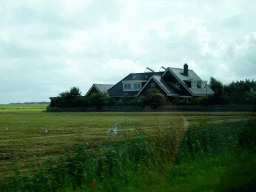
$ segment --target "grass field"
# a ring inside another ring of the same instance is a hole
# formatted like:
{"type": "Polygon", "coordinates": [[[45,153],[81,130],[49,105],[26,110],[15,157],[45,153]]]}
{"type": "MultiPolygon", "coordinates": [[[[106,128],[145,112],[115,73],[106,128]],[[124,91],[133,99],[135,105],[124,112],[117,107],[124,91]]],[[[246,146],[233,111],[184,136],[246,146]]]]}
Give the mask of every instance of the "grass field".
{"type": "MultiPolygon", "coordinates": [[[[146,136],[163,135],[167,132],[174,131],[181,132],[180,137],[184,136],[186,128],[202,125],[213,124],[217,125],[225,123],[247,121],[250,119],[255,120],[256,114],[249,112],[158,112],[102,112],[93,112],[89,113],[85,112],[64,112],[60,113],[56,112],[45,112],[47,105],[20,105],[6,106],[0,106],[0,168],[3,174],[0,175],[0,181],[8,174],[13,173],[11,169],[13,162],[18,159],[17,163],[23,172],[38,165],[48,156],[57,159],[62,153],[66,153],[74,149],[74,145],[78,136],[88,144],[88,148],[94,148],[97,143],[112,140],[117,140],[121,138],[124,132],[133,131],[137,126],[144,132],[146,136]],[[107,134],[108,129],[112,127],[117,122],[119,133],[115,135],[107,134]],[[42,129],[49,129],[48,134],[42,129]],[[8,131],[4,130],[8,127],[8,131]]],[[[178,138],[182,143],[182,138],[178,138]]]]}

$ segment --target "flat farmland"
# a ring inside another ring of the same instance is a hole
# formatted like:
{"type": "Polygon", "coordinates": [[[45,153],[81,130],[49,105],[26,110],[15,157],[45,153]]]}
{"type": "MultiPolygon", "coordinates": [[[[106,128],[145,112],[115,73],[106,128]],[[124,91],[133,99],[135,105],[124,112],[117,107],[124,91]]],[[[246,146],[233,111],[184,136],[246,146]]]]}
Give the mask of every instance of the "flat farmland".
{"type": "Polygon", "coordinates": [[[21,167],[21,171],[25,171],[38,165],[47,157],[58,158],[62,153],[67,153],[73,149],[76,142],[76,138],[80,137],[89,144],[89,148],[93,148],[97,143],[110,140],[114,140],[122,138],[124,132],[132,131],[137,127],[143,130],[146,136],[157,134],[163,134],[172,131],[183,131],[187,125],[188,128],[198,125],[210,123],[218,125],[219,123],[245,121],[252,118],[255,120],[256,114],[249,112],[45,112],[47,105],[30,105],[24,106],[16,105],[10,106],[2,105],[0,109],[0,169],[3,174],[0,175],[0,180],[9,174],[14,172],[11,169],[13,163],[17,160],[17,165],[21,167]],[[116,123],[118,123],[118,134],[108,134],[107,131],[116,123]],[[44,129],[50,130],[46,133],[44,129]]]}

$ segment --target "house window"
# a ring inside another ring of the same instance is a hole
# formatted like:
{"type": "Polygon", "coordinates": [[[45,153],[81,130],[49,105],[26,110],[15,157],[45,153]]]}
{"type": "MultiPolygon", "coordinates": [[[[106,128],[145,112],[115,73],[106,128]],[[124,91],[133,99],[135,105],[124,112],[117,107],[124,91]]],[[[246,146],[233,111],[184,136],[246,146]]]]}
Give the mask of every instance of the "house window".
{"type": "Polygon", "coordinates": [[[139,91],[141,89],[142,85],[142,83],[140,82],[134,82],[130,81],[132,82],[126,82],[128,83],[124,82],[123,85],[123,91],[139,91]]]}
{"type": "Polygon", "coordinates": [[[178,82],[176,82],[176,86],[179,87],[180,87],[180,83],[178,82]]]}
{"type": "Polygon", "coordinates": [[[197,88],[197,82],[196,81],[192,81],[191,84],[191,88],[197,88]]]}
{"type": "Polygon", "coordinates": [[[124,84],[124,89],[127,90],[127,89],[130,90],[131,88],[131,84],[124,84]]]}
{"type": "Polygon", "coordinates": [[[151,87],[155,87],[155,83],[153,81],[151,84],[151,87]]]}
{"type": "Polygon", "coordinates": [[[202,88],[202,82],[197,82],[197,88],[202,88]]]}
{"type": "Polygon", "coordinates": [[[133,89],[136,89],[134,90],[139,89],[141,88],[140,83],[136,83],[134,84],[133,85],[133,89]]]}

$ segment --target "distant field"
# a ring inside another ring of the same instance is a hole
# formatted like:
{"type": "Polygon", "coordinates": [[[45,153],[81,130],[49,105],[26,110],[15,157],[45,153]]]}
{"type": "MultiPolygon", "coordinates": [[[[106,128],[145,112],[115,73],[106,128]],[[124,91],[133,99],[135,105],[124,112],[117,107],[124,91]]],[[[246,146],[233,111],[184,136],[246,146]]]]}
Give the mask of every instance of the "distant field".
{"type": "Polygon", "coordinates": [[[43,105],[28,105],[19,104],[15,105],[0,105],[0,113],[3,112],[8,112],[6,111],[12,112],[14,111],[19,112],[23,111],[30,112],[39,112],[46,111],[46,108],[50,105],[41,104],[43,105]]]}
{"type": "Polygon", "coordinates": [[[19,157],[18,165],[24,170],[39,164],[47,156],[58,157],[61,153],[70,151],[73,147],[78,135],[92,147],[98,142],[122,137],[122,132],[132,130],[136,127],[140,127],[144,131],[146,135],[153,135],[157,133],[162,134],[167,130],[182,130],[184,126],[184,116],[190,127],[194,125],[205,123],[215,124],[233,121],[243,121],[249,118],[256,119],[256,114],[248,112],[241,113],[231,112],[141,112],[53,112],[45,112],[48,105],[4,105],[0,107],[0,169],[5,173],[0,175],[0,179],[10,173],[11,164],[19,157]],[[108,129],[112,127],[115,123],[119,123],[118,127],[119,133],[115,135],[107,134],[108,129]],[[48,129],[49,133],[45,133],[43,129],[48,129]],[[8,131],[4,130],[8,127],[8,131]]]}

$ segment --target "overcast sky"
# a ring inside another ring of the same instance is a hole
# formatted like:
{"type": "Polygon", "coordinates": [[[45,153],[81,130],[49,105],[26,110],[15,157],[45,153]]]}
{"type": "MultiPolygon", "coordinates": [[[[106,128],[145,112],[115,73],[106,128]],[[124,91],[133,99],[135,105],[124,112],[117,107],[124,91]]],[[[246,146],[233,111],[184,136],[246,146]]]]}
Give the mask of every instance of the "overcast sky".
{"type": "Polygon", "coordinates": [[[88,91],[92,84],[115,84],[130,73],[144,72],[147,67],[159,72],[160,66],[182,68],[185,62],[204,80],[209,80],[211,76],[226,84],[236,80],[255,79],[256,69],[256,4],[255,0],[163,0],[156,1],[150,0],[27,0],[0,0],[0,104],[4,104],[20,102],[29,102],[50,101],[49,97],[56,96],[61,92],[67,91],[72,87],[79,87],[83,95],[88,91]]]}

